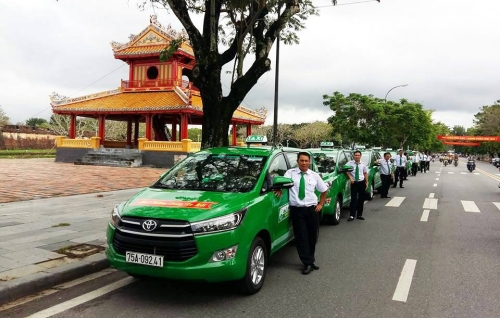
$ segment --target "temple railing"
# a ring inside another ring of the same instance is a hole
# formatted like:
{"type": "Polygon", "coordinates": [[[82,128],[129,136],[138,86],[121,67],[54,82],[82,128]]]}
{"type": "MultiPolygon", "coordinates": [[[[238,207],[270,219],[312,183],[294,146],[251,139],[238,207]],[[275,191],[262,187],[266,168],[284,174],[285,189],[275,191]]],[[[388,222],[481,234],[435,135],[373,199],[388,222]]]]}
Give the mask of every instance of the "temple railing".
{"type": "Polygon", "coordinates": [[[166,87],[170,87],[177,86],[185,89],[189,89],[195,91],[199,91],[198,88],[194,87],[193,83],[185,80],[165,79],[157,79],[153,80],[141,80],[133,81],[121,80],[121,86],[123,89],[138,88],[166,87]]]}
{"type": "MultiPolygon", "coordinates": [[[[181,141],[150,141],[145,138],[138,138],[138,149],[144,151],[182,152],[196,152],[201,150],[201,142],[193,142],[189,139],[184,139],[181,141]]],[[[56,136],[56,146],[59,148],[79,148],[96,149],[100,148],[101,142],[99,137],[92,137],[89,139],[70,139],[63,136],[56,136]]],[[[108,141],[106,140],[102,143],[104,147],[111,148],[126,148],[126,142],[114,141],[108,141]]]]}
{"type": "Polygon", "coordinates": [[[184,139],[180,142],[164,141],[149,141],[145,138],[138,138],[138,149],[148,151],[156,151],[179,152],[195,152],[201,150],[201,142],[193,142],[189,139],[184,139]]]}

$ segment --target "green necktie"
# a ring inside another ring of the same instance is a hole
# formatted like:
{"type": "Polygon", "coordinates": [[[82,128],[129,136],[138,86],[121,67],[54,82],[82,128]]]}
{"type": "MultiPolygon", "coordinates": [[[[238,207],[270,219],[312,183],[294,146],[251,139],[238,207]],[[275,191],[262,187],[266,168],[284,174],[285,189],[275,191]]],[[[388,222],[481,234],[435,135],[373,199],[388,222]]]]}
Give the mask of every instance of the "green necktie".
{"type": "Polygon", "coordinates": [[[387,166],[388,174],[391,174],[390,166],[388,161],[386,161],[387,166]]]}
{"type": "Polygon", "coordinates": [[[359,167],[358,163],[356,163],[355,176],[355,181],[359,181],[359,167]]]}
{"type": "Polygon", "coordinates": [[[401,167],[402,163],[402,157],[400,155],[400,163],[399,163],[401,167]]]}
{"type": "Polygon", "coordinates": [[[301,177],[300,181],[299,190],[298,196],[300,200],[303,200],[305,197],[305,183],[304,172],[301,172],[301,177]]]}

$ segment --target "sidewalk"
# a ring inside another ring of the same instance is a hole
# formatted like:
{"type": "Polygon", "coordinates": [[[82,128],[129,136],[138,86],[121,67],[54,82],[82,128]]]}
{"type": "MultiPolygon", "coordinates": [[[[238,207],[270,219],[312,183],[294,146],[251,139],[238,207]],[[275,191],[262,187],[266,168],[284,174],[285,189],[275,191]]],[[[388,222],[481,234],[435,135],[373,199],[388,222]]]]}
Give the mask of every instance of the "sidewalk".
{"type": "Polygon", "coordinates": [[[106,245],[105,232],[111,210],[115,204],[127,199],[144,187],[151,184],[166,170],[150,168],[127,168],[84,166],[56,163],[51,159],[0,159],[1,172],[0,177],[0,305],[102,269],[108,266],[103,253],[106,245]]]}

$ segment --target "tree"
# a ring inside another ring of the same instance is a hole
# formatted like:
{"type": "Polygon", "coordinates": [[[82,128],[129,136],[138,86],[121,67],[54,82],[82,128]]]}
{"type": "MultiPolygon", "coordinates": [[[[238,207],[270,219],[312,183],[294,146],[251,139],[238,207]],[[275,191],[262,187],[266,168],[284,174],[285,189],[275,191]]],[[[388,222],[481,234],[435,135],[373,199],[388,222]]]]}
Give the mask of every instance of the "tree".
{"type": "Polygon", "coordinates": [[[312,123],[309,123],[295,130],[293,135],[295,140],[298,142],[298,147],[302,148],[309,147],[318,147],[322,141],[330,141],[332,138],[332,126],[325,122],[317,121],[312,123]]]}
{"type": "Polygon", "coordinates": [[[27,126],[38,127],[42,125],[47,123],[47,120],[46,120],[42,118],[30,118],[26,120],[26,124],[27,126]]]}
{"type": "MultiPolygon", "coordinates": [[[[500,135],[500,100],[498,100],[492,105],[483,106],[479,112],[475,116],[473,131],[478,135],[488,136],[489,135],[497,136],[500,135]]],[[[477,152],[485,153],[483,152],[494,153],[500,153],[500,143],[486,142],[487,143],[482,143],[477,152]]]]}
{"type": "MultiPolygon", "coordinates": [[[[200,89],[204,114],[203,119],[202,148],[228,145],[228,134],[230,122],[234,112],[261,76],[271,70],[271,61],[268,56],[276,39],[279,35],[286,44],[298,43],[299,39],[296,33],[305,27],[304,22],[309,16],[318,13],[310,0],[287,0],[282,11],[278,12],[278,1],[273,0],[143,0],[143,4],[160,4],[174,13],[184,27],[192,46],[197,63],[194,67],[192,73],[194,84],[200,89]],[[223,97],[221,79],[222,68],[233,60],[233,80],[228,94],[223,97]],[[195,26],[190,14],[203,14],[203,26],[201,32],[195,26]],[[245,67],[243,62],[251,53],[255,59],[249,67],[245,67]],[[223,52],[218,51],[223,48],[223,52]]],[[[183,41],[181,40],[170,42],[170,47],[162,57],[167,59],[183,41]]],[[[333,0],[334,6],[337,0],[333,0]]]]}
{"type": "Polygon", "coordinates": [[[428,142],[428,144],[424,145],[424,148],[427,149],[432,152],[443,152],[445,151],[447,147],[440,141],[442,140],[437,139],[437,135],[449,135],[450,133],[450,128],[443,123],[441,122],[435,122],[437,123],[432,123],[432,133],[428,142]]]}
{"type": "Polygon", "coordinates": [[[2,128],[4,126],[9,124],[9,117],[7,117],[0,104],[0,128],[2,128]]]}
{"type": "Polygon", "coordinates": [[[188,130],[188,139],[189,139],[195,142],[199,142],[202,135],[202,130],[199,128],[191,128],[189,129],[188,130]]]}
{"type": "Polygon", "coordinates": [[[467,132],[466,128],[463,126],[459,125],[455,125],[451,130],[451,135],[458,136],[465,136],[467,132]]]}

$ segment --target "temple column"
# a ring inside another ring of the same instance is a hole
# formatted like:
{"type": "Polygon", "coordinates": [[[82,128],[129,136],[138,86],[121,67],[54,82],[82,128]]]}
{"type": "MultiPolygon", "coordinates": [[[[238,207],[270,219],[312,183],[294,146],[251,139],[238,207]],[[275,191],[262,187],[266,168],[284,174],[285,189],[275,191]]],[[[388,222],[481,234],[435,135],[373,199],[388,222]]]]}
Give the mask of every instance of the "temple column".
{"type": "Polygon", "coordinates": [[[128,148],[131,148],[132,142],[132,121],[133,120],[129,119],[127,121],[127,126],[126,143],[128,148]]]}
{"type": "Polygon", "coordinates": [[[98,135],[100,139],[101,144],[104,144],[105,136],[105,115],[99,115],[98,120],[98,135]]]}
{"type": "Polygon", "coordinates": [[[177,123],[175,118],[174,121],[172,124],[171,134],[172,136],[171,141],[177,141],[177,123]]]}
{"type": "Polygon", "coordinates": [[[251,124],[247,124],[246,129],[246,137],[250,136],[252,133],[252,128],[251,124]]]}
{"type": "Polygon", "coordinates": [[[181,140],[184,139],[188,139],[188,121],[187,114],[181,114],[181,125],[180,130],[181,140]]]}
{"type": "Polygon", "coordinates": [[[232,145],[235,146],[237,142],[237,127],[236,123],[233,122],[232,125],[232,145]]]}
{"type": "Polygon", "coordinates": [[[71,114],[70,123],[69,135],[69,139],[75,139],[76,137],[76,114],[71,114]]]}
{"type": "Polygon", "coordinates": [[[137,116],[135,117],[134,128],[134,144],[137,149],[139,134],[139,117],[137,116]]]}
{"type": "Polygon", "coordinates": [[[151,114],[147,114],[146,117],[145,138],[147,138],[150,142],[152,139],[152,116],[151,114]]]}

